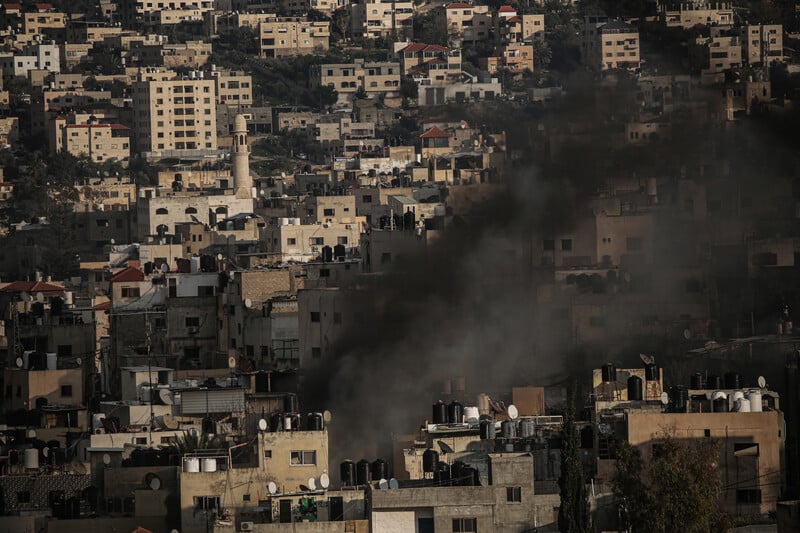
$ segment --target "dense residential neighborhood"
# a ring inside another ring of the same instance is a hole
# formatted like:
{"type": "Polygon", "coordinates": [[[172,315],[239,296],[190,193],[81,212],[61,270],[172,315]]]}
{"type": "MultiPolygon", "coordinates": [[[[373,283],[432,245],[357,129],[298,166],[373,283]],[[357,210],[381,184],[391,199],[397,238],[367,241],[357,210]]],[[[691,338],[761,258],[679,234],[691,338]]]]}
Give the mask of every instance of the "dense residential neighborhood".
{"type": "Polygon", "coordinates": [[[464,2],[379,0],[95,0],[74,2],[0,4],[0,244],[0,530],[42,532],[329,532],[334,533],[800,531],[800,328],[800,137],[794,132],[800,113],[800,6],[790,0],[549,0],[464,2]]]}

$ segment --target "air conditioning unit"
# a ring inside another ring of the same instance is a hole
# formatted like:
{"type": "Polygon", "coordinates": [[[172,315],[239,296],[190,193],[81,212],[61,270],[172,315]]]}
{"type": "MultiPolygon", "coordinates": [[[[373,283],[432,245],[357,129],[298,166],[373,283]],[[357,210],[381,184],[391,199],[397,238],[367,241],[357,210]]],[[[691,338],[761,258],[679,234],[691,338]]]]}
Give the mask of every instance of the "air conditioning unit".
{"type": "Polygon", "coordinates": [[[254,523],[252,522],[241,522],[240,525],[240,531],[253,531],[254,527],[254,523]]]}

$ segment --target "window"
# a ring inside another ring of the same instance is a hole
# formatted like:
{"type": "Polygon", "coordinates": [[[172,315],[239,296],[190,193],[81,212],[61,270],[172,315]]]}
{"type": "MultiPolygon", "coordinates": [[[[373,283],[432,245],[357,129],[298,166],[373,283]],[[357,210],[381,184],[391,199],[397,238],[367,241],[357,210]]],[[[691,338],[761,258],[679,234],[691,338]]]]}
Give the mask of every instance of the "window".
{"type": "Polygon", "coordinates": [[[310,240],[310,244],[313,245],[324,245],[324,237],[311,237],[310,240]]]}
{"type": "Polygon", "coordinates": [[[137,437],[133,440],[135,440],[135,444],[140,445],[147,445],[147,437],[137,437]]]}
{"type": "Polygon", "coordinates": [[[468,533],[477,532],[477,518],[458,518],[452,520],[452,531],[455,533],[468,533]]]}
{"type": "Polygon", "coordinates": [[[555,249],[555,241],[551,239],[545,239],[543,242],[543,249],[546,251],[554,251],[555,249]]]}
{"type": "Polygon", "coordinates": [[[200,325],[200,321],[199,317],[186,317],[185,320],[185,326],[188,327],[199,327],[200,325]]]}
{"type": "Polygon", "coordinates": [[[121,290],[121,296],[124,298],[138,298],[140,295],[140,289],[137,287],[123,287],[121,290]]]}
{"type": "Polygon", "coordinates": [[[243,494],[242,500],[244,501],[242,502],[247,502],[251,501],[251,495],[249,494],[243,494]]]}
{"type": "Polygon", "coordinates": [[[196,510],[215,510],[219,508],[219,497],[215,496],[196,496],[193,498],[194,508],[196,510]]]}
{"type": "Polygon", "coordinates": [[[287,245],[296,245],[296,238],[287,238],[287,245]]]}
{"type": "Polygon", "coordinates": [[[313,359],[320,359],[321,357],[321,348],[319,347],[312,347],[311,350],[311,355],[313,359]]]}
{"type": "Polygon", "coordinates": [[[337,237],[337,244],[342,245],[347,245],[348,243],[348,237],[346,236],[339,236],[341,237],[337,237]]]}
{"type": "Polygon", "coordinates": [[[507,487],[507,502],[521,502],[521,487],[507,487]]]}
{"type": "Polygon", "coordinates": [[[761,491],[758,489],[738,489],[736,492],[736,499],[737,503],[742,504],[761,504],[761,491]]]}
{"type": "Polygon", "coordinates": [[[316,451],[312,450],[313,451],[290,451],[290,464],[293,466],[303,466],[316,465],[316,451]]]}
{"type": "Polygon", "coordinates": [[[324,216],[335,216],[335,209],[331,208],[325,208],[323,211],[324,216]]]}
{"type": "Polygon", "coordinates": [[[271,459],[272,457],[272,450],[264,450],[264,458],[267,459],[271,459]]]}
{"type": "Polygon", "coordinates": [[[318,312],[311,312],[310,315],[311,322],[317,323],[320,322],[320,313],[318,312]]]}
{"type": "Polygon", "coordinates": [[[168,214],[168,210],[165,208],[158,208],[156,211],[156,215],[164,215],[168,214]]]}
{"type": "Polygon", "coordinates": [[[572,249],[572,240],[570,239],[562,239],[561,242],[561,247],[562,251],[571,251],[572,249]]]}
{"type": "Polygon", "coordinates": [[[365,203],[372,203],[372,196],[370,195],[364,195],[362,198],[362,202],[365,203]]]}

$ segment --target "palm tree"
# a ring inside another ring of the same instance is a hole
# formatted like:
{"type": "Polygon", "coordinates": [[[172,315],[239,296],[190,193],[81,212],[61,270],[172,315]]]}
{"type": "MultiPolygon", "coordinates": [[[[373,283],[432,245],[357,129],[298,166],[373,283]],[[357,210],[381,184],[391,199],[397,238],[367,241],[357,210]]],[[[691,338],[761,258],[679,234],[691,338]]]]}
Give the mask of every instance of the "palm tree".
{"type": "Polygon", "coordinates": [[[179,455],[183,455],[201,450],[225,449],[227,447],[225,435],[221,434],[198,433],[195,429],[190,431],[185,431],[182,436],[176,438],[174,445],[179,455]]]}

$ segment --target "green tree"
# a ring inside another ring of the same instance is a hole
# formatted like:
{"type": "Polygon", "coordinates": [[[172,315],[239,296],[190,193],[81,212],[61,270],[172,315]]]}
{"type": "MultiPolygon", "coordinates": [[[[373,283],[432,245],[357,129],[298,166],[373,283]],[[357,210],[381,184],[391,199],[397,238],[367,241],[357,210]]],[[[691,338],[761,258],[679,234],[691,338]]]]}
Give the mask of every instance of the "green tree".
{"type": "Polygon", "coordinates": [[[580,438],[575,422],[575,415],[576,383],[570,386],[568,393],[568,404],[562,432],[561,471],[559,483],[561,503],[558,516],[559,530],[564,533],[586,533],[590,532],[589,504],[580,453],[580,438]]]}
{"type": "Polygon", "coordinates": [[[634,532],[667,533],[678,531],[690,533],[723,532],[730,526],[729,519],[720,509],[719,500],[721,485],[720,475],[716,465],[720,455],[720,443],[713,439],[702,439],[680,440],[667,432],[654,446],[653,458],[648,463],[644,461],[639,450],[627,444],[620,445],[618,449],[614,486],[615,493],[620,502],[624,524],[634,532]]]}
{"type": "Polygon", "coordinates": [[[176,449],[179,455],[183,455],[201,450],[223,449],[227,447],[225,435],[220,434],[210,435],[206,433],[192,430],[184,432],[183,435],[177,437],[173,445],[176,449]]]}
{"type": "Polygon", "coordinates": [[[435,8],[419,16],[415,16],[413,20],[413,33],[417,41],[429,44],[436,44],[444,46],[448,46],[449,38],[443,8],[435,8]]]}

